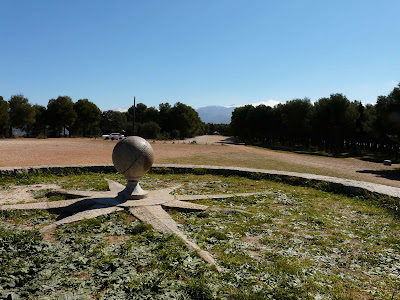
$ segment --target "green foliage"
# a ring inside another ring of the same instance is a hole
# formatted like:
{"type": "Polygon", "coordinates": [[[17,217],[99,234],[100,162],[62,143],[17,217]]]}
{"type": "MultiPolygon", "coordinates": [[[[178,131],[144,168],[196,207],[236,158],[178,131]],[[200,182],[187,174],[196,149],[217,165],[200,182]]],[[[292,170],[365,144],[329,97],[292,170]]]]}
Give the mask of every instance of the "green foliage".
{"type": "Polygon", "coordinates": [[[93,133],[94,129],[98,127],[100,124],[101,112],[97,105],[87,99],[81,99],[74,103],[73,108],[77,115],[74,125],[74,129],[76,133],[85,136],[89,134],[93,133]]]}
{"type": "Polygon", "coordinates": [[[172,130],[170,135],[171,139],[176,140],[174,139],[179,139],[181,135],[180,131],[177,129],[173,129],[175,130],[172,130]]]}
{"type": "MultiPolygon", "coordinates": [[[[136,123],[143,123],[144,121],[144,117],[146,109],[147,111],[147,107],[146,105],[142,103],[138,103],[137,105],[136,103],[135,115],[136,113],[136,120],[135,118],[136,123]]],[[[133,119],[134,106],[132,105],[128,110],[128,121],[132,121],[133,119]]]]}
{"type": "Polygon", "coordinates": [[[141,234],[146,231],[151,230],[151,225],[144,223],[138,223],[137,225],[133,227],[128,230],[128,233],[135,235],[141,234]]]}
{"type": "Polygon", "coordinates": [[[109,110],[108,111],[104,111],[101,115],[101,130],[103,134],[109,134],[115,132],[120,132],[126,128],[127,126],[127,119],[125,114],[117,111],[109,110]]]}
{"type": "Polygon", "coordinates": [[[169,112],[171,108],[171,105],[167,102],[168,103],[163,103],[159,104],[159,122],[161,129],[162,132],[171,132],[171,128],[169,120],[169,112]]]}
{"type": "Polygon", "coordinates": [[[207,126],[207,132],[210,136],[211,135],[215,133],[226,136],[230,136],[231,134],[230,124],[218,124],[208,123],[207,126]]]}
{"type": "Polygon", "coordinates": [[[65,135],[65,129],[70,129],[77,117],[77,114],[74,109],[74,104],[70,96],[60,96],[56,99],[50,99],[48,103],[47,108],[48,123],[52,128],[56,130],[56,134],[60,135],[60,133],[64,128],[64,137],[65,135]]]}
{"type": "Polygon", "coordinates": [[[0,96],[0,135],[5,134],[5,127],[10,117],[9,112],[9,105],[7,101],[3,100],[3,98],[4,97],[0,96]]]}
{"type": "MultiPolygon", "coordinates": [[[[153,107],[148,107],[142,103],[138,103],[136,106],[135,133],[146,138],[152,138],[152,139],[160,137],[175,139],[189,137],[206,132],[206,126],[200,119],[197,112],[193,108],[182,103],[178,102],[172,107],[167,103],[161,103],[159,106],[159,110],[153,107]]],[[[129,134],[133,134],[132,126],[134,107],[132,106],[128,109],[127,118],[129,123],[126,127],[126,132],[129,134]]]]}
{"type": "Polygon", "coordinates": [[[271,108],[261,105],[255,107],[248,105],[236,108],[233,112],[230,126],[233,134],[247,143],[270,147],[274,149],[299,150],[308,151],[312,153],[329,153],[335,155],[347,154],[356,155],[371,153],[379,154],[379,157],[398,159],[400,143],[400,87],[396,87],[388,96],[379,96],[376,105],[368,104],[364,106],[360,101],[350,102],[347,97],[339,93],[332,94],[328,97],[321,98],[312,105],[308,98],[300,99],[295,99],[271,108]]]}
{"type": "Polygon", "coordinates": [[[400,83],[398,87],[394,88],[392,92],[387,96],[379,96],[375,108],[376,112],[375,127],[378,134],[382,139],[389,139],[397,143],[400,143],[400,83]]]}
{"type": "Polygon", "coordinates": [[[189,281],[185,289],[187,294],[193,299],[203,300],[207,300],[214,299],[213,293],[211,289],[207,284],[205,279],[203,278],[196,278],[189,281]]]}
{"type": "Polygon", "coordinates": [[[46,107],[39,105],[35,104],[37,105],[34,105],[36,120],[34,124],[28,127],[28,130],[29,136],[36,136],[41,138],[45,138],[47,137],[46,133],[47,117],[47,111],[46,107]]]}
{"type": "Polygon", "coordinates": [[[282,124],[283,126],[282,130],[286,136],[291,136],[295,138],[302,138],[306,137],[310,135],[311,128],[310,119],[312,115],[313,111],[313,106],[308,98],[303,99],[295,99],[287,102],[282,108],[282,124]]]}
{"type": "Polygon", "coordinates": [[[158,124],[159,122],[159,111],[154,107],[147,107],[144,112],[143,115],[143,121],[144,123],[149,122],[154,122],[158,124]]]}
{"type": "Polygon", "coordinates": [[[344,138],[351,137],[355,131],[355,122],[359,115],[355,106],[351,104],[347,98],[341,94],[333,94],[328,98],[320,98],[314,105],[313,126],[317,129],[317,134],[323,138],[327,139],[334,152],[340,148],[344,138]]]}
{"type": "MultiPolygon", "coordinates": [[[[76,170],[70,170],[72,171],[67,171],[56,174],[51,174],[42,172],[30,173],[24,173],[18,174],[13,177],[8,176],[0,178],[0,187],[6,187],[12,185],[29,185],[41,183],[55,183],[64,188],[82,190],[92,190],[105,191],[108,189],[108,185],[104,178],[104,173],[84,172],[76,172],[76,170]]],[[[122,175],[114,173],[112,174],[107,174],[107,178],[120,182],[125,183],[126,181],[122,175]]]]}
{"type": "Polygon", "coordinates": [[[140,136],[147,139],[156,139],[160,132],[160,127],[157,123],[153,121],[150,121],[145,123],[139,124],[137,132],[139,136],[140,136]]]}
{"type": "Polygon", "coordinates": [[[35,108],[30,104],[28,99],[21,94],[17,95],[12,95],[9,101],[9,105],[10,123],[11,127],[23,129],[27,126],[35,123],[35,108]]]}
{"type": "Polygon", "coordinates": [[[103,112],[92,102],[87,99],[80,99],[75,104],[69,96],[60,96],[56,99],[50,99],[46,108],[39,105],[31,106],[23,95],[14,95],[10,100],[10,113],[7,102],[0,100],[0,131],[8,122],[9,117],[11,127],[27,129],[28,135],[37,136],[60,136],[63,130],[65,135],[67,129],[72,135],[91,136],[98,136],[102,133],[107,134],[114,132],[124,132],[128,135],[138,134],[146,138],[154,139],[160,137],[176,139],[207,133],[208,128],[200,119],[197,112],[191,107],[179,102],[172,107],[167,103],[161,103],[158,110],[154,107],[148,107],[142,103],[138,103],[135,110],[136,116],[135,128],[133,128],[133,105],[129,108],[127,113],[109,110],[103,112]],[[46,133],[47,124],[50,126],[50,131],[46,133]],[[37,117],[35,122],[35,114],[37,117]]]}
{"type": "Polygon", "coordinates": [[[177,102],[174,106],[170,108],[169,113],[168,111],[170,125],[172,130],[179,130],[181,138],[186,137],[191,137],[197,134],[202,131],[202,127],[203,125],[197,112],[191,107],[179,102],[177,102]]]}
{"type": "Polygon", "coordinates": [[[246,140],[252,136],[251,132],[253,128],[257,126],[256,122],[253,123],[251,119],[247,116],[249,115],[251,110],[254,110],[254,107],[251,105],[246,105],[246,106],[235,108],[235,109],[232,114],[231,123],[232,133],[236,136],[238,136],[246,140]]]}

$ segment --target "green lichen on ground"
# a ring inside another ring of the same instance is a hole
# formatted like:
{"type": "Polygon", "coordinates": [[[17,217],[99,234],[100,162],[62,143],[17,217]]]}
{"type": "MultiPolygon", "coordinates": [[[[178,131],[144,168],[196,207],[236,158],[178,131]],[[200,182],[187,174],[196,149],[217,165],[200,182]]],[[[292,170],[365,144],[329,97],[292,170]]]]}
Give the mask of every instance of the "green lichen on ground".
{"type": "MultiPolygon", "coordinates": [[[[379,203],[360,197],[350,197],[303,187],[288,185],[271,181],[209,175],[179,174],[171,175],[151,174],[144,177],[141,184],[144,188],[154,189],[183,183],[175,192],[179,194],[214,194],[238,192],[264,192],[257,196],[196,201],[196,203],[219,207],[242,209],[249,213],[229,213],[216,211],[194,212],[168,210],[184,232],[203,249],[213,254],[223,271],[219,273],[193,253],[175,236],[153,230],[124,211],[60,227],[52,234],[41,236],[38,229],[53,222],[57,217],[56,211],[0,211],[0,297],[14,293],[23,298],[42,299],[238,299],[400,299],[400,224],[394,211],[380,207],[379,203]]],[[[89,173],[64,177],[51,175],[3,181],[2,186],[40,182],[57,183],[70,189],[106,190],[105,178],[124,181],[120,175],[89,173]]],[[[39,198],[46,197],[46,193],[35,192],[39,198]]]]}

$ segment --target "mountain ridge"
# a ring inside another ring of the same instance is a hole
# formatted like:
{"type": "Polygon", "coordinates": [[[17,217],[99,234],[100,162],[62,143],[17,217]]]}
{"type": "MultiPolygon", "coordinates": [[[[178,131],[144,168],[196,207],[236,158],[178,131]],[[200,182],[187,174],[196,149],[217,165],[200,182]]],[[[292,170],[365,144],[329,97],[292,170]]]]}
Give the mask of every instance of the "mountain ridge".
{"type": "Polygon", "coordinates": [[[205,107],[201,107],[195,110],[198,112],[198,113],[201,120],[206,123],[223,124],[229,124],[231,121],[231,117],[233,110],[234,112],[235,107],[215,106],[207,106],[205,107]]]}

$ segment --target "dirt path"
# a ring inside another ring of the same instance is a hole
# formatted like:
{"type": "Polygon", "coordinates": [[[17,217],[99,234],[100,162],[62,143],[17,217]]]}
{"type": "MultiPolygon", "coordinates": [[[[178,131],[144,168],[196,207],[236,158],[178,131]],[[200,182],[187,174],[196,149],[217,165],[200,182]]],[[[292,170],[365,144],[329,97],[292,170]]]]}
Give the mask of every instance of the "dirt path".
{"type": "MultiPolygon", "coordinates": [[[[381,164],[362,161],[352,158],[334,158],[306,155],[295,154],[287,152],[275,151],[238,145],[225,144],[225,137],[215,136],[204,136],[196,138],[196,144],[189,144],[194,139],[174,143],[158,141],[154,143],[150,140],[155,152],[155,163],[171,163],[217,165],[247,167],[325,175],[377,183],[400,187],[399,173],[394,166],[385,166],[381,164]]],[[[112,163],[111,154],[116,142],[82,138],[60,139],[19,139],[0,140],[0,167],[20,166],[91,164],[103,164],[112,163]]]]}

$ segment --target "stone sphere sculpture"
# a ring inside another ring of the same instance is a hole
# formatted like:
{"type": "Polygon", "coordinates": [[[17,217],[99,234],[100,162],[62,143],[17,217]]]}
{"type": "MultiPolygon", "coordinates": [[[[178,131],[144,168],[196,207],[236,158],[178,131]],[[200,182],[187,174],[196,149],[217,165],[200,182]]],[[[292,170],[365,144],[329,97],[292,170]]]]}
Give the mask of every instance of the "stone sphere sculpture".
{"type": "Polygon", "coordinates": [[[146,197],[147,193],[143,190],[141,188],[138,182],[141,177],[146,174],[153,164],[154,158],[154,153],[150,144],[143,138],[136,136],[130,136],[119,141],[114,148],[112,156],[113,163],[116,170],[127,178],[128,183],[125,189],[119,193],[119,197],[125,200],[130,199],[141,199],[146,197]]]}

